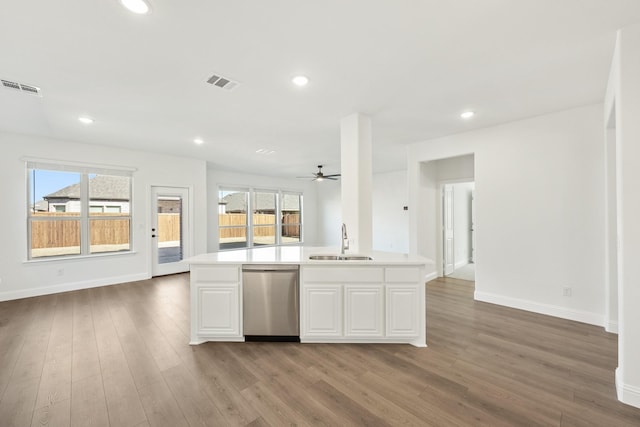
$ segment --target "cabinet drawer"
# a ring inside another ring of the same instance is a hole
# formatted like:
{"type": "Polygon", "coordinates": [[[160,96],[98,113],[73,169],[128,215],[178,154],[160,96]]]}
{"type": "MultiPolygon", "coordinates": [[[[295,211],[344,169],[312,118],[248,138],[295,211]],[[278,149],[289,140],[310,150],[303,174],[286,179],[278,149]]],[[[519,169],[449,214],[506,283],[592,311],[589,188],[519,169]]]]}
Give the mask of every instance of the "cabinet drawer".
{"type": "Polygon", "coordinates": [[[360,283],[383,282],[383,268],[377,267],[365,267],[352,266],[348,267],[305,267],[303,270],[303,282],[340,283],[360,283]]]}
{"type": "Polygon", "coordinates": [[[386,268],[385,275],[385,282],[390,283],[415,283],[420,281],[420,269],[416,267],[405,268],[395,267],[386,268]]]}
{"type": "Polygon", "coordinates": [[[192,268],[192,281],[197,282],[218,282],[235,283],[239,282],[239,274],[240,268],[236,266],[232,267],[202,267],[192,268]]]}

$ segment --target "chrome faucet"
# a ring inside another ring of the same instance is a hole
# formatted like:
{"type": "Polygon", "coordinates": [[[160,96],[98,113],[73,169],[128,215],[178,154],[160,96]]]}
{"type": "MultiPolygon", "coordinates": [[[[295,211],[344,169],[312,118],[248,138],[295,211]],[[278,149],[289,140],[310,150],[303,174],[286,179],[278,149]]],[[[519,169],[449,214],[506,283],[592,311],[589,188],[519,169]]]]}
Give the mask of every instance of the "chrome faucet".
{"type": "Polygon", "coordinates": [[[349,249],[349,244],[348,240],[346,224],[343,223],[342,226],[341,247],[341,254],[343,255],[345,254],[345,250],[349,249]]]}

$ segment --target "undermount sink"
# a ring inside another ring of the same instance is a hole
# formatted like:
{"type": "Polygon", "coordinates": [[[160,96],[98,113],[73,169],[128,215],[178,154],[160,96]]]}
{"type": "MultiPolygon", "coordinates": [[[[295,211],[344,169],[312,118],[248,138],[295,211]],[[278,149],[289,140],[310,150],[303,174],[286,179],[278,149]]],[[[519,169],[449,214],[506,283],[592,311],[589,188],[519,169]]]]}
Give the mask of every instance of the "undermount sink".
{"type": "Polygon", "coordinates": [[[374,259],[368,256],[354,255],[312,255],[308,257],[311,260],[330,260],[334,261],[339,260],[344,260],[346,261],[353,260],[366,261],[374,259]]]}
{"type": "Polygon", "coordinates": [[[311,260],[339,260],[342,258],[338,255],[312,255],[308,258],[311,260]]]}

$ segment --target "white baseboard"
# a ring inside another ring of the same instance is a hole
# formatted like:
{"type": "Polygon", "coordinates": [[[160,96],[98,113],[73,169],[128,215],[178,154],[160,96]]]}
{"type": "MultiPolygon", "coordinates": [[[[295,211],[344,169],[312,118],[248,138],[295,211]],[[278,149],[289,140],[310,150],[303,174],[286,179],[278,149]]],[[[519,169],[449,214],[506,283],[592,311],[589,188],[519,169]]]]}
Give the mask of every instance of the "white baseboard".
{"type": "Polygon", "coordinates": [[[475,300],[533,312],[594,325],[604,327],[604,319],[602,315],[594,313],[568,309],[568,308],[538,303],[526,300],[488,293],[485,292],[475,291],[474,296],[475,300]]]}
{"type": "Polygon", "coordinates": [[[618,334],[618,322],[609,320],[610,321],[605,321],[605,330],[606,332],[618,334]]]}
{"type": "Polygon", "coordinates": [[[615,372],[616,387],[617,395],[618,400],[623,403],[635,407],[640,408],[640,387],[633,386],[624,384],[620,368],[618,367],[615,372]]]}
{"type": "Polygon", "coordinates": [[[425,277],[425,283],[435,279],[438,278],[437,272],[431,272],[433,273],[426,274],[425,277]]]}
{"type": "Polygon", "coordinates": [[[459,261],[454,264],[454,269],[457,269],[462,267],[470,263],[469,262],[468,260],[461,260],[463,261],[459,261]]]}
{"type": "Polygon", "coordinates": [[[83,281],[29,289],[0,292],[0,301],[5,301],[39,296],[78,290],[123,283],[149,279],[151,277],[146,273],[135,274],[83,281]]]}

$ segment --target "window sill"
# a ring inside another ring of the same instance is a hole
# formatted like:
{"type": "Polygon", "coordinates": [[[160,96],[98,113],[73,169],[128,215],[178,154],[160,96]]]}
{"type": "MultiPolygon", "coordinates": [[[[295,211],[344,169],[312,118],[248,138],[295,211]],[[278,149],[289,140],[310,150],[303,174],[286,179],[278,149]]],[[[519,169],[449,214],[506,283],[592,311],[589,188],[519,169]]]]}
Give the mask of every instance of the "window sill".
{"type": "Polygon", "coordinates": [[[122,252],[117,252],[103,253],[88,255],[75,255],[52,257],[45,257],[23,261],[23,264],[35,264],[55,262],[65,262],[83,260],[87,260],[105,258],[126,256],[135,255],[139,252],[133,251],[124,251],[122,252]]]}

